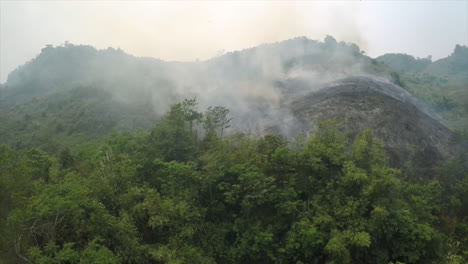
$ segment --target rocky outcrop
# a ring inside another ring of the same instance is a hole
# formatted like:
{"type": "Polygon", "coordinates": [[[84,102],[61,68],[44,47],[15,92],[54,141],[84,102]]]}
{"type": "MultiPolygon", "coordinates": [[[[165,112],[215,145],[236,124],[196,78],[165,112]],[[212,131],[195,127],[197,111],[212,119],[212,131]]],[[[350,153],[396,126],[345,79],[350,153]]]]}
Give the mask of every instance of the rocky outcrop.
{"type": "MultiPolygon", "coordinates": [[[[452,144],[453,132],[434,119],[430,112],[426,110],[425,106],[400,87],[387,82],[365,77],[351,77],[333,83],[319,90],[289,101],[285,107],[291,112],[297,123],[294,127],[288,127],[292,135],[300,130],[312,131],[318,122],[331,119],[336,120],[341,129],[346,130],[351,141],[361,131],[368,128],[372,130],[375,136],[383,142],[390,157],[390,165],[399,166],[403,165],[409,160],[414,165],[421,168],[430,168],[438,161],[448,158],[454,153],[452,144]]],[[[267,129],[271,133],[282,131],[281,125],[277,124],[267,129]]]]}

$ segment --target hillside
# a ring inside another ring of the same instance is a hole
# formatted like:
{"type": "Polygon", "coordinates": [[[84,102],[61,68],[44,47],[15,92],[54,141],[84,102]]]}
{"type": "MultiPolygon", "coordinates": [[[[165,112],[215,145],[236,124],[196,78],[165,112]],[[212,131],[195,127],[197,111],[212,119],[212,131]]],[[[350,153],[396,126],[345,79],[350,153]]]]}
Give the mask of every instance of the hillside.
{"type": "Polygon", "coordinates": [[[296,135],[300,130],[307,131],[314,131],[319,123],[328,120],[335,120],[341,129],[347,132],[350,140],[354,140],[359,133],[366,129],[371,129],[376,137],[382,141],[389,156],[392,166],[400,168],[409,163],[418,168],[430,168],[439,161],[450,157],[455,153],[454,136],[453,132],[435,120],[426,105],[415,98],[402,88],[388,82],[364,77],[352,77],[336,81],[315,92],[310,93],[285,104],[285,111],[290,111],[295,121],[295,125],[291,125],[280,122],[268,130],[272,132],[287,130],[289,134],[296,135]]]}
{"type": "Polygon", "coordinates": [[[431,57],[425,58],[414,58],[413,56],[406,54],[398,54],[392,53],[390,54],[385,54],[376,58],[377,61],[382,62],[387,65],[403,73],[418,73],[426,69],[429,64],[431,64],[431,57]]]}
{"type": "Polygon", "coordinates": [[[4,142],[15,148],[32,147],[42,147],[47,144],[46,135],[54,135],[55,141],[73,145],[93,139],[99,139],[113,131],[148,128],[150,123],[160,118],[170,105],[186,98],[198,98],[201,106],[222,105],[230,109],[233,118],[233,127],[241,131],[256,130],[263,121],[274,118],[278,106],[289,97],[300,94],[335,79],[358,74],[365,74],[386,76],[388,70],[362,54],[356,45],[336,41],[328,36],[323,43],[302,37],[225,54],[207,61],[195,62],[166,62],[156,59],[135,57],[116,49],[97,50],[90,46],[66,44],[58,47],[46,46],[37,57],[12,72],[0,89],[1,128],[0,137],[4,142]],[[93,129],[84,128],[74,129],[75,125],[82,122],[93,129]],[[93,93],[94,89],[99,96],[83,98],[82,94],[93,93]],[[63,108],[50,108],[51,102],[63,108]],[[19,135],[12,135],[7,131],[19,131],[19,135]],[[46,111],[49,117],[41,116],[46,111]],[[62,125],[63,129],[53,129],[62,125]]]}
{"type": "MultiPolygon", "coordinates": [[[[201,106],[222,105],[228,108],[233,118],[231,131],[247,132],[253,135],[263,135],[273,122],[282,123],[291,128],[300,127],[307,131],[310,127],[299,123],[297,111],[293,115],[288,111],[283,111],[284,105],[300,97],[328,86],[335,81],[352,76],[367,76],[400,84],[405,90],[426,103],[425,109],[431,108],[432,117],[453,129],[464,129],[467,116],[464,102],[466,93],[464,59],[466,55],[466,47],[457,46],[453,54],[447,58],[434,62],[427,59],[416,59],[408,55],[389,54],[373,59],[364,55],[356,45],[337,41],[329,36],[322,42],[302,37],[228,53],[206,61],[188,62],[166,62],[156,59],[135,57],[116,49],[97,50],[90,46],[66,44],[58,47],[47,46],[37,57],[12,72],[0,89],[0,105],[1,113],[0,140],[17,149],[33,147],[56,149],[74,146],[91,141],[96,142],[112,132],[151,128],[170,105],[186,98],[197,98],[201,106]],[[14,135],[8,131],[18,131],[14,135]],[[445,72],[439,69],[452,69],[445,72]]],[[[283,135],[290,138],[300,130],[283,129],[283,135]]],[[[359,129],[375,126],[369,120],[363,120],[359,129]]],[[[304,107],[313,107],[302,101],[304,107]]],[[[406,144],[416,144],[413,139],[406,144]]]]}
{"type": "Polygon", "coordinates": [[[77,144],[98,142],[112,132],[130,131],[138,129],[148,129],[155,125],[156,120],[151,104],[130,104],[118,101],[109,92],[95,88],[83,87],[76,88],[36,97],[23,104],[15,104],[11,106],[2,106],[0,117],[0,141],[6,143],[17,149],[28,149],[35,146],[53,153],[57,153],[64,148],[74,148],[77,144]]]}
{"type": "MultiPolygon", "coordinates": [[[[216,115],[212,107],[201,113],[195,100],[186,100],[172,107],[149,133],[123,133],[106,138],[101,144],[91,144],[75,151],[64,150],[57,156],[38,150],[16,151],[0,146],[0,260],[5,263],[129,263],[192,263],[201,264],[232,263],[330,263],[369,264],[378,263],[451,264],[454,258],[462,263],[468,259],[467,246],[468,164],[453,161],[443,164],[432,178],[420,170],[414,175],[407,171],[389,167],[384,147],[369,129],[362,131],[351,141],[339,127],[342,122],[330,121],[319,122],[313,135],[288,140],[270,135],[257,139],[242,135],[222,137],[220,132],[229,122],[228,115],[216,115]]],[[[336,95],[345,110],[367,112],[378,103],[391,108],[412,106],[400,101],[398,90],[367,79],[350,79],[318,96],[322,103],[325,95],[336,95]],[[361,104],[363,98],[369,102],[371,107],[361,104]],[[390,93],[384,94],[375,90],[382,88],[390,93]],[[372,84],[374,89],[362,85],[372,84]]],[[[396,129],[388,132],[403,132],[402,141],[413,138],[411,131],[421,128],[434,128],[427,133],[444,137],[448,130],[413,109],[401,109],[411,111],[409,118],[417,116],[423,124],[409,124],[412,130],[396,129]]],[[[306,106],[303,112],[307,116],[315,114],[306,106]]],[[[316,100],[313,95],[304,102],[316,100]]],[[[292,106],[303,107],[299,101],[292,106]]],[[[443,144],[444,138],[435,140],[443,144]]],[[[392,124],[383,124],[387,129],[392,124]]]]}
{"type": "Polygon", "coordinates": [[[399,73],[401,86],[417,97],[431,104],[432,108],[438,113],[440,121],[450,128],[462,131],[468,131],[468,124],[468,47],[457,45],[451,55],[445,58],[432,62],[428,59],[415,59],[414,57],[404,54],[388,54],[378,57],[376,60],[392,68],[399,73]]]}
{"type": "Polygon", "coordinates": [[[327,37],[323,42],[297,38],[225,54],[207,61],[187,62],[169,62],[148,58],[138,58],[115,49],[97,50],[93,47],[70,45],[44,48],[36,58],[15,70],[0,88],[0,143],[0,181],[0,263],[92,263],[115,264],[163,263],[228,264],[247,263],[446,264],[459,264],[468,262],[468,144],[464,135],[449,128],[464,127],[463,97],[465,80],[464,47],[458,47],[452,56],[436,62],[421,61],[408,56],[388,55],[376,60],[365,56],[358,46],[327,37]]]}

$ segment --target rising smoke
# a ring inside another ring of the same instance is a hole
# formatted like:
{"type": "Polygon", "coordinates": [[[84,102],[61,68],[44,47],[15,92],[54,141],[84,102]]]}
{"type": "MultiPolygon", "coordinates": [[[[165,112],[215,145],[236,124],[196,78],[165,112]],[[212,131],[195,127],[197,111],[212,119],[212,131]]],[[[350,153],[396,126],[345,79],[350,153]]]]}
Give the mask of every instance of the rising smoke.
{"type": "MultiPolygon", "coordinates": [[[[167,111],[170,105],[186,98],[197,98],[202,110],[211,105],[221,105],[230,109],[233,120],[233,131],[261,131],[275,123],[281,123],[286,128],[295,123],[295,117],[283,106],[300,96],[321,89],[326,84],[350,76],[364,75],[375,76],[379,73],[372,66],[372,60],[362,54],[358,45],[339,42],[329,36],[323,41],[316,41],[301,37],[277,43],[265,44],[254,48],[228,53],[206,61],[186,62],[167,62],[150,58],[140,58],[129,55],[118,49],[97,50],[90,46],[78,46],[66,43],[62,46],[44,48],[38,57],[10,74],[6,85],[12,88],[16,86],[31,83],[39,90],[52,92],[57,90],[70,89],[81,86],[98,88],[110,91],[114,100],[131,104],[144,104],[151,105],[156,116],[161,116],[167,111]]],[[[289,131],[281,131],[287,135],[289,131]]]]}

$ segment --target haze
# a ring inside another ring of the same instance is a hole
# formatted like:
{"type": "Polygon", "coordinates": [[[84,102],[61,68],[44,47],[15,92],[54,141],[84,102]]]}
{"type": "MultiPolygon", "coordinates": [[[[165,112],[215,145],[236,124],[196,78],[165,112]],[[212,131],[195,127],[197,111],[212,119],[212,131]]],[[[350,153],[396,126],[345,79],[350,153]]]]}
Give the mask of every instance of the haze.
{"type": "Polygon", "coordinates": [[[274,42],[298,36],[306,36],[313,39],[322,39],[326,35],[332,35],[339,41],[354,42],[373,57],[386,53],[406,53],[420,57],[432,55],[434,60],[449,55],[456,44],[468,45],[468,1],[388,2],[370,2],[366,1],[346,2],[153,2],[94,1],[78,2],[45,1],[27,2],[1,1],[0,6],[0,83],[5,82],[9,73],[20,65],[35,57],[46,44],[60,45],[67,41],[76,44],[88,44],[99,48],[118,47],[133,55],[159,58],[165,60],[191,61],[208,59],[228,51],[244,49],[268,42],[274,42]]]}

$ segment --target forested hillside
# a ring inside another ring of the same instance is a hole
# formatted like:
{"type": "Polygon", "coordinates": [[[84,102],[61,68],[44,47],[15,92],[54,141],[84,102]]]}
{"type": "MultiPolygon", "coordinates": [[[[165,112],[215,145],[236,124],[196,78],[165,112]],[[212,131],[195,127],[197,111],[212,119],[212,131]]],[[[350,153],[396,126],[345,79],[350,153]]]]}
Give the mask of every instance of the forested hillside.
{"type": "Polygon", "coordinates": [[[361,132],[353,142],[348,142],[346,135],[333,121],[321,123],[311,137],[299,136],[289,142],[275,135],[253,139],[240,134],[222,138],[223,131],[229,124],[229,111],[222,107],[211,107],[201,114],[195,100],[186,100],[173,106],[150,132],[122,133],[108,137],[100,144],[87,144],[75,152],[63,151],[58,155],[52,155],[40,150],[15,151],[5,146],[0,148],[1,224],[1,263],[302,263],[465,263],[468,259],[468,191],[467,164],[456,160],[438,166],[438,177],[418,183],[412,182],[402,171],[387,167],[387,157],[380,142],[367,130],[361,132]]]}
{"type": "Polygon", "coordinates": [[[14,149],[25,149],[37,147],[52,153],[57,153],[64,148],[72,148],[78,144],[86,142],[96,142],[112,132],[140,129],[148,129],[153,126],[156,120],[151,104],[127,104],[116,101],[108,91],[100,89],[85,87],[79,87],[69,90],[61,91],[43,97],[39,99],[35,98],[25,104],[17,104],[6,110],[0,115],[0,142],[9,143],[14,149]]]}
{"type": "Polygon", "coordinates": [[[98,50],[91,46],[67,44],[55,47],[49,45],[35,58],[13,71],[0,89],[0,263],[171,263],[310,263],[455,264],[468,263],[468,47],[457,46],[450,57],[432,62],[431,58],[419,59],[403,54],[387,54],[375,59],[368,57],[356,44],[339,42],[328,36],[321,42],[302,37],[224,54],[206,61],[172,62],[131,56],[118,49],[98,50]]]}
{"type": "Polygon", "coordinates": [[[416,59],[410,55],[402,54],[388,54],[378,57],[376,60],[395,69],[399,74],[399,84],[414,95],[431,104],[441,117],[439,118],[444,124],[453,129],[464,131],[468,131],[468,47],[457,45],[451,55],[445,58],[432,62],[430,58],[422,59],[416,59]]]}

